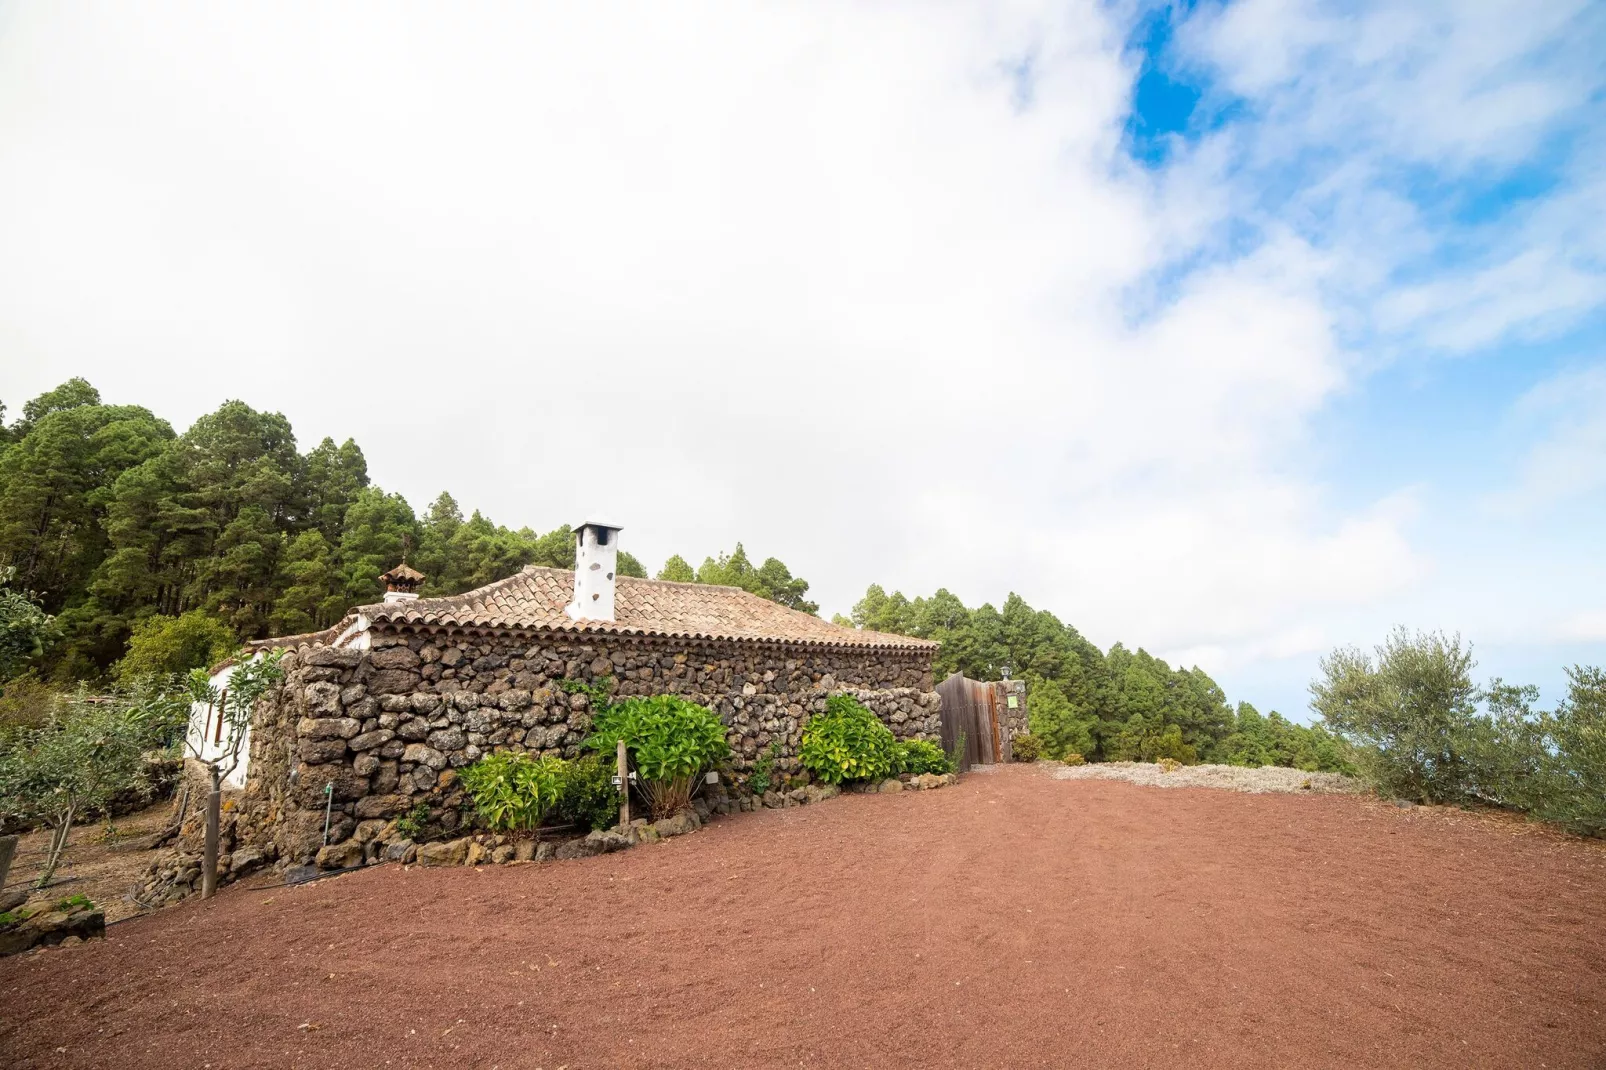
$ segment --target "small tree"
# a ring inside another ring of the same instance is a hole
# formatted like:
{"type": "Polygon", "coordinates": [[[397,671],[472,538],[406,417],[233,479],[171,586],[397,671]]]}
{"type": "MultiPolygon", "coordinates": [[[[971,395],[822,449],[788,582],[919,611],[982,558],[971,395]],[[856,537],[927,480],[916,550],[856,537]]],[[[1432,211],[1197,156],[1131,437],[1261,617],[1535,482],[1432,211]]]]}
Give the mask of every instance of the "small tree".
{"type": "Polygon", "coordinates": [[[146,751],[163,747],[183,713],[183,700],[160,692],[91,701],[82,694],[66,702],[63,709],[42,727],[17,729],[0,750],[0,809],[26,823],[40,822],[52,830],[37,887],[45,887],[55,872],[76,819],[107,810],[114,797],[138,784],[146,751]]]}
{"type": "Polygon", "coordinates": [[[254,657],[248,657],[235,667],[229,679],[229,686],[221,692],[211,684],[207,670],[197,668],[187,677],[190,700],[216,710],[226,729],[229,745],[224,752],[210,759],[204,757],[204,739],[186,733],[185,743],[194,757],[207,765],[211,781],[205,827],[202,898],[209,898],[215,891],[221,804],[221,782],[238,768],[254,708],[260,698],[284,678],[279,662],[283,652],[276,650],[254,657]]]}
{"type": "Polygon", "coordinates": [[[1341,648],[1321,661],[1322,678],[1311,684],[1312,707],[1338,737],[1356,746],[1362,770],[1387,794],[1423,802],[1459,802],[1475,797],[1477,754],[1487,749],[1488,719],[1477,715],[1478,692],[1469,674],[1476,663],[1458,636],[1448,637],[1441,633],[1411,633],[1400,627],[1370,656],[1355,648],[1341,648]]]}
{"type": "Polygon", "coordinates": [[[1528,796],[1524,801],[1536,816],[1559,823],[1581,835],[1606,835],[1606,669],[1577,666],[1568,669],[1569,693],[1553,713],[1542,713],[1533,729],[1536,775],[1526,781],[1528,796]]]}

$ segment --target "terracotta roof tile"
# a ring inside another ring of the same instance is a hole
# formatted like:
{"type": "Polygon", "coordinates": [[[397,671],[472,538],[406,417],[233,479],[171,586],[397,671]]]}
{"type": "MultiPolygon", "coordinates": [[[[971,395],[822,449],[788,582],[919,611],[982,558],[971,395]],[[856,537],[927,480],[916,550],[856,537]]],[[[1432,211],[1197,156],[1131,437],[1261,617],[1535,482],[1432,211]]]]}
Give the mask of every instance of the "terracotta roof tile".
{"type": "Polygon", "coordinates": [[[460,595],[372,605],[356,610],[375,623],[652,635],[669,637],[776,641],[846,647],[921,649],[936,649],[934,641],[843,627],[732,587],[619,577],[616,584],[615,621],[572,621],[563,610],[573,595],[573,572],[530,565],[516,575],[460,595]]]}

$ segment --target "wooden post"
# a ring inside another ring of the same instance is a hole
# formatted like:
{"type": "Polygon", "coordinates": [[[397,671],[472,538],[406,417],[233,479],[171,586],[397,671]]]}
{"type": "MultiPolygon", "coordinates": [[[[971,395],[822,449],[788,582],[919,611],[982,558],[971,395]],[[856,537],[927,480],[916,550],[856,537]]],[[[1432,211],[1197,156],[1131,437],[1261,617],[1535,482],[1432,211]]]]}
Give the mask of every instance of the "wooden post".
{"type": "Polygon", "coordinates": [[[12,862],[19,837],[18,835],[0,836],[0,890],[3,890],[12,862]]]}
{"type": "Polygon", "coordinates": [[[207,805],[202,866],[202,899],[210,898],[216,893],[220,816],[220,774],[215,764],[211,769],[212,783],[207,805]]]}
{"type": "Polygon", "coordinates": [[[627,751],[625,741],[620,739],[617,745],[617,773],[620,784],[620,799],[619,824],[621,831],[628,828],[630,824],[629,789],[629,775],[627,751]]]}

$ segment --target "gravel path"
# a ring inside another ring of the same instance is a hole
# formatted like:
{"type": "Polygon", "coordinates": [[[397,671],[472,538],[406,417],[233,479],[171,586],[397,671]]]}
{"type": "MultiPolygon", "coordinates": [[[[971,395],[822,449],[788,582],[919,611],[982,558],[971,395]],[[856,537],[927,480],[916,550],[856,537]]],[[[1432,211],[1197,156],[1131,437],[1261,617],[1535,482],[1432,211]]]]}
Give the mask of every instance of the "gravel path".
{"type": "Polygon", "coordinates": [[[1254,793],[1281,792],[1335,793],[1357,793],[1364,790],[1364,785],[1356,779],[1333,773],[1308,772],[1284,767],[1250,768],[1210,764],[1184,766],[1167,773],[1154,763],[1115,762],[1068,766],[1055,762],[1045,762],[1056,779],[1071,780],[1101,779],[1125,781],[1146,786],[1169,788],[1182,787],[1207,787],[1254,793]]]}
{"type": "Polygon", "coordinates": [[[735,815],[694,834],[596,859],[475,870],[378,867],[296,888],[227,887],[214,901],[187,903],[111,927],[108,941],[0,960],[0,1066],[178,1070],[278,1068],[920,1067],[1326,1068],[1601,1067],[1606,1047],[1606,850],[1524,826],[1426,806],[1402,810],[1363,796],[1152,791],[1112,780],[1063,781],[1019,765],[936,791],[847,796],[813,807],[735,815]]]}

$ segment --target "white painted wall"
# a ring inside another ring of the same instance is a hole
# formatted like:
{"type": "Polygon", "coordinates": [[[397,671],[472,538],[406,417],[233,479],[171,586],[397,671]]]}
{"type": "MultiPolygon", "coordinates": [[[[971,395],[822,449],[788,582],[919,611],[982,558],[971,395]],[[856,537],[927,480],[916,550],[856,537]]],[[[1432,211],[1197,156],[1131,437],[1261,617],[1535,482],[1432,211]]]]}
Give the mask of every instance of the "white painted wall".
{"type": "Polygon", "coordinates": [[[565,609],[571,619],[610,621],[615,619],[615,581],[619,527],[588,521],[580,527],[577,536],[574,601],[565,609]]]}
{"type": "MultiPolygon", "coordinates": [[[[192,703],[186,750],[189,755],[198,755],[204,761],[223,760],[227,764],[226,757],[232,749],[232,738],[228,724],[224,723],[219,737],[220,709],[208,709],[207,703],[192,703]]],[[[246,779],[249,753],[249,731],[247,727],[241,743],[239,766],[223,780],[224,785],[237,788],[243,787],[246,779]]],[[[210,683],[220,693],[228,687],[237,666],[232,664],[212,675],[210,683]]]]}

